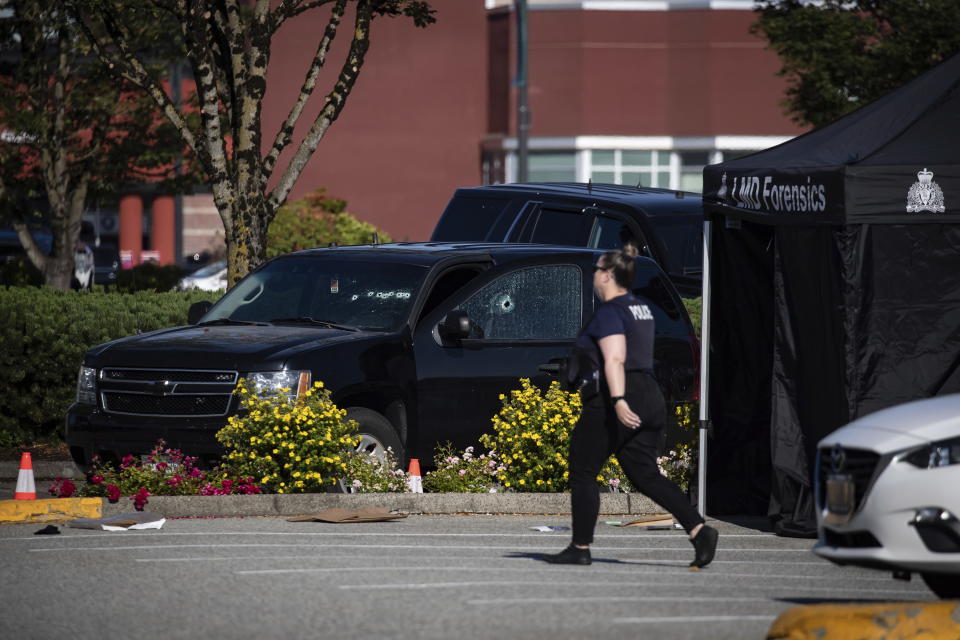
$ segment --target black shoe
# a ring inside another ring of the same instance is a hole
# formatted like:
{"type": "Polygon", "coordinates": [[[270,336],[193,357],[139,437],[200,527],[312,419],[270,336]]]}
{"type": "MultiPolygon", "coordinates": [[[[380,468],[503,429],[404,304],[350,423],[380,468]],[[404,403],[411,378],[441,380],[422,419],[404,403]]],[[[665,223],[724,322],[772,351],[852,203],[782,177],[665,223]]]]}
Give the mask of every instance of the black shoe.
{"type": "Polygon", "coordinates": [[[694,547],[695,551],[695,559],[691,562],[689,566],[698,568],[705,567],[713,560],[716,550],[719,534],[716,529],[707,525],[703,525],[696,535],[690,540],[694,547]]]}
{"type": "Polygon", "coordinates": [[[592,561],[589,549],[579,549],[572,544],[558,554],[547,554],[542,557],[546,562],[554,564],[565,564],[590,565],[592,561]]]}

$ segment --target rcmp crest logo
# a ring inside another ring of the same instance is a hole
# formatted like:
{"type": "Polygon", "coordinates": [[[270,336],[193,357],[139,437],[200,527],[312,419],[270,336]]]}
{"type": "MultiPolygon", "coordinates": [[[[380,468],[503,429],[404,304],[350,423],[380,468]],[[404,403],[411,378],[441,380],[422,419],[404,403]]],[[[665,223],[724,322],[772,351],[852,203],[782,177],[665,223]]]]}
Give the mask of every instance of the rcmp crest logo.
{"type": "Polygon", "coordinates": [[[917,173],[918,181],[911,186],[907,195],[906,212],[915,213],[923,211],[928,211],[942,214],[945,210],[943,193],[941,189],[933,179],[933,173],[925,168],[917,173]]]}

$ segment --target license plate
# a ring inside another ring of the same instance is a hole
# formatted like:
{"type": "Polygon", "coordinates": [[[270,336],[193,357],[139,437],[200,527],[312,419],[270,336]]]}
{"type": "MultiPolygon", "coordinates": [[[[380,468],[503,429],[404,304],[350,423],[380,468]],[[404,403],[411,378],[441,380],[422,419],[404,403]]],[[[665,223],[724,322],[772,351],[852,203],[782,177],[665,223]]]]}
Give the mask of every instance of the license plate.
{"type": "Polygon", "coordinates": [[[852,477],[848,474],[829,474],[826,483],[825,510],[824,515],[825,521],[831,524],[841,524],[847,522],[852,517],[855,507],[855,488],[852,477]]]}

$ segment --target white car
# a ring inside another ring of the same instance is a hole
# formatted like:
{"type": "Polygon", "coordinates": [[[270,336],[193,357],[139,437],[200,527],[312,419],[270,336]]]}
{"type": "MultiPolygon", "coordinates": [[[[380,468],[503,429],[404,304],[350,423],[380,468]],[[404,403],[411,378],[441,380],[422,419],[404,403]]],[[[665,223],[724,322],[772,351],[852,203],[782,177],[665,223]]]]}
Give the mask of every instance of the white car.
{"type": "Polygon", "coordinates": [[[227,266],[226,261],[217,261],[209,264],[182,279],[177,287],[181,290],[187,290],[198,289],[208,291],[226,290],[227,286],[227,266]]]}
{"type": "Polygon", "coordinates": [[[899,405],[860,418],[830,434],[819,442],[816,469],[816,490],[819,539],[813,552],[838,564],[891,570],[897,578],[908,578],[912,572],[919,573],[928,586],[941,598],[960,598],[960,414],[960,394],[951,394],[899,405]]]}

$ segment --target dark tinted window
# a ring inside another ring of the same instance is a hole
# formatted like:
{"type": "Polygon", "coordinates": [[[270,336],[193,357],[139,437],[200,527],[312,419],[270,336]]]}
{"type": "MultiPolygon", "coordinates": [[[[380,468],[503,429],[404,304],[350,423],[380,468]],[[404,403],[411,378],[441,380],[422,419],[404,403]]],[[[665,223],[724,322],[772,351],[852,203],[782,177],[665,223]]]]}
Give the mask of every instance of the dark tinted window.
{"type": "Polygon", "coordinates": [[[386,263],[374,260],[360,261],[321,259],[305,256],[297,256],[275,260],[242,280],[222,298],[203,319],[207,321],[225,318],[236,320],[267,322],[274,320],[307,317],[322,321],[374,330],[396,330],[407,318],[426,271],[426,267],[400,263],[386,263]]]}
{"type": "Polygon", "coordinates": [[[512,217],[507,211],[510,199],[499,199],[486,196],[482,198],[455,197],[449,203],[431,237],[433,241],[499,240],[509,227],[512,217]]]}
{"type": "Polygon", "coordinates": [[[583,213],[541,208],[537,222],[529,241],[536,243],[565,245],[584,246],[587,240],[586,217],[583,213]]]}
{"type": "Polygon", "coordinates": [[[691,332],[684,312],[681,308],[681,303],[673,296],[673,288],[661,273],[647,265],[638,263],[636,275],[632,292],[637,296],[650,302],[654,314],[656,326],[658,333],[687,336],[691,332]]]}
{"type": "Polygon", "coordinates": [[[642,235],[637,236],[624,221],[602,214],[597,217],[588,247],[611,250],[623,248],[625,243],[632,242],[638,247],[639,255],[652,256],[647,241],[642,235]]]}
{"type": "Polygon", "coordinates": [[[522,269],[506,274],[487,284],[458,307],[466,311],[473,324],[470,337],[497,340],[532,340],[573,339],[581,325],[581,273],[577,267],[570,265],[548,265],[522,269]]]}
{"type": "Polygon", "coordinates": [[[651,218],[650,222],[663,243],[667,254],[668,269],[671,273],[700,273],[702,269],[702,220],[695,216],[683,215],[681,216],[659,216],[651,218]]]}

